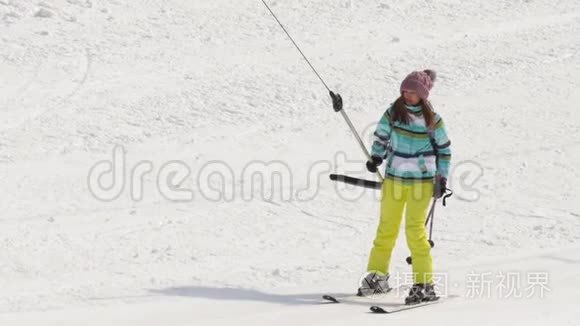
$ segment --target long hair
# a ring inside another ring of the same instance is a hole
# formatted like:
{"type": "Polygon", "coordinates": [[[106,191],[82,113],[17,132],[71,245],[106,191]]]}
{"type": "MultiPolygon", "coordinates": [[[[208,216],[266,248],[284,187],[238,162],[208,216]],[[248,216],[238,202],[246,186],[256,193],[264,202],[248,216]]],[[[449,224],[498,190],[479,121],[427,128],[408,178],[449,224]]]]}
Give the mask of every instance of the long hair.
{"type": "MultiPolygon", "coordinates": [[[[406,107],[403,95],[395,101],[393,105],[392,120],[397,121],[403,124],[409,124],[411,120],[411,116],[406,107]]],[[[434,126],[435,114],[431,105],[429,101],[425,100],[421,100],[420,104],[427,128],[432,129],[434,126]]]]}

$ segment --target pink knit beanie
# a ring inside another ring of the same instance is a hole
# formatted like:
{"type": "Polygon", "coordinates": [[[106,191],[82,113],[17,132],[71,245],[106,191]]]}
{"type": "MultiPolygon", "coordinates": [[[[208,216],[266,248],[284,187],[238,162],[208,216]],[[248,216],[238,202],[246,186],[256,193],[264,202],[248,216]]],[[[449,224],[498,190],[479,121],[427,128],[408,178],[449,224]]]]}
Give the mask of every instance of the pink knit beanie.
{"type": "Polygon", "coordinates": [[[433,86],[434,82],[436,79],[436,72],[428,69],[423,71],[415,71],[409,74],[403,81],[400,88],[401,94],[405,91],[412,91],[416,92],[421,99],[425,100],[429,97],[429,93],[433,86]]]}

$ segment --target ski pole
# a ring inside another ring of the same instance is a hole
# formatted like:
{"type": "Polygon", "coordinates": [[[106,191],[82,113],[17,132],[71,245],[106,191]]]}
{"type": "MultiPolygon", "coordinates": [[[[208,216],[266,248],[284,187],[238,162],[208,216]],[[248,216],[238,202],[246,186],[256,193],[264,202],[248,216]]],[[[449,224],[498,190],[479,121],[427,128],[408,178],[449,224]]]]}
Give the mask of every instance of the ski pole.
{"type": "Polygon", "coordinates": [[[430,217],[427,219],[430,220],[429,233],[429,240],[428,240],[432,248],[434,247],[434,243],[432,240],[433,225],[434,217],[434,213],[437,200],[438,199],[434,199],[430,210],[430,217]]]}
{"type": "MultiPolygon", "coordinates": [[[[266,7],[270,13],[277,22],[307,63],[330,94],[332,92],[326,83],[317,71],[297,44],[283,25],[268,5],[265,0],[261,0],[266,7]]],[[[368,161],[372,159],[367,149],[361,139],[356,129],[349,118],[344,109],[342,109],[336,112],[340,112],[345,121],[356,139],[359,145],[363,151],[368,161]]],[[[376,174],[382,182],[384,179],[381,173],[377,170],[376,174]]]]}

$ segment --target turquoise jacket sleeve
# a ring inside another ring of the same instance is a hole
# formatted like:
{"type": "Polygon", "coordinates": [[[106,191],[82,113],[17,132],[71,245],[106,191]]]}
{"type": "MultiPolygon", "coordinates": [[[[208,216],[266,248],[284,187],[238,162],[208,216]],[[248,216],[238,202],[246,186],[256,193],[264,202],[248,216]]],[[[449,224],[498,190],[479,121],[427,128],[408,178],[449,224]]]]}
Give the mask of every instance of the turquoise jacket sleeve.
{"type": "Polygon", "coordinates": [[[447,179],[449,175],[450,166],[451,160],[451,143],[448,137],[443,120],[440,116],[436,116],[437,121],[433,130],[433,137],[435,142],[437,153],[437,174],[447,179]]]}
{"type": "Polygon", "coordinates": [[[390,139],[391,132],[390,113],[390,107],[381,117],[375,130],[373,136],[373,141],[371,149],[371,156],[378,156],[384,159],[386,152],[388,143],[390,139]]]}

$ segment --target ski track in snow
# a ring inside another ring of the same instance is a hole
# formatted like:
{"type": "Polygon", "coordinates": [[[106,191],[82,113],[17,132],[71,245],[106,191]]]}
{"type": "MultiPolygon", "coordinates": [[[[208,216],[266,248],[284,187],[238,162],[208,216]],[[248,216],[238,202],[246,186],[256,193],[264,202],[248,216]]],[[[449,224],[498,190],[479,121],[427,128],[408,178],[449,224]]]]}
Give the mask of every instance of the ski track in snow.
{"type": "MultiPolygon", "coordinates": [[[[288,322],[316,324],[376,323],[375,317],[348,317],[361,307],[323,307],[337,314],[318,316],[320,307],[289,304],[329,290],[351,292],[363,271],[375,231],[378,212],[378,193],[334,185],[325,177],[330,171],[368,177],[360,151],[341,117],[336,116],[324,89],[260,1],[212,1],[152,0],[133,2],[114,0],[47,0],[40,2],[0,0],[0,166],[2,214],[0,218],[0,319],[25,324],[43,317],[49,322],[93,311],[95,323],[124,318],[107,309],[120,304],[128,311],[174,312],[174,324],[221,324],[234,319],[256,325],[288,317],[288,322]],[[145,175],[143,201],[131,201],[128,188],[112,203],[93,199],[86,185],[90,167],[102,160],[110,160],[114,145],[124,146],[129,169],[141,161],[151,161],[156,173],[163,164],[176,159],[188,163],[193,176],[181,186],[195,188],[195,175],[208,161],[226,161],[235,175],[228,183],[237,192],[233,201],[214,202],[194,193],[194,202],[170,203],[156,190],[156,174],[145,175]],[[307,185],[308,170],[314,163],[327,160],[329,170],[322,174],[314,201],[278,198],[245,200],[238,194],[244,186],[241,171],[251,162],[283,161],[292,170],[292,183],[279,189],[293,194],[307,185]],[[333,160],[340,151],[359,163],[356,171],[333,160]],[[230,318],[209,307],[219,301],[232,310],[230,318]],[[190,304],[197,307],[193,319],[181,319],[190,304]]],[[[556,284],[564,284],[577,272],[578,253],[562,249],[566,256],[534,254],[577,245],[580,240],[578,146],[580,122],[575,103],[580,103],[580,2],[572,0],[498,1],[334,1],[271,1],[272,8],[332,89],[342,93],[346,110],[368,145],[372,128],[396,93],[401,79],[414,68],[433,68],[440,73],[431,97],[437,111],[443,115],[453,143],[453,168],[472,161],[484,173],[474,186],[479,198],[471,201],[472,191],[459,191],[447,207],[436,210],[434,255],[436,267],[464,277],[469,265],[486,257],[499,269],[554,268],[556,284]],[[532,252],[529,265],[512,265],[500,259],[532,252]]],[[[404,231],[393,256],[393,271],[407,271],[404,231]]],[[[460,299],[453,311],[464,317],[474,307],[460,299]]],[[[458,168],[450,183],[458,190],[463,179],[458,168]]],[[[545,322],[538,312],[520,322],[545,322]]],[[[485,303],[499,312],[499,300],[485,303]]],[[[518,306],[514,313],[529,312],[518,306]]]]}

